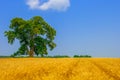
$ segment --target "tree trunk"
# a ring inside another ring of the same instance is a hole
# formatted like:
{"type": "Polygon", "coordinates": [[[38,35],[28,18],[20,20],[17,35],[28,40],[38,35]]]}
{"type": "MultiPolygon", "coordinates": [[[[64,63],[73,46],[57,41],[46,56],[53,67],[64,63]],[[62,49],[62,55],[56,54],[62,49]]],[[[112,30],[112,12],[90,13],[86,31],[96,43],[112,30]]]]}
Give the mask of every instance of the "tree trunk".
{"type": "Polygon", "coordinates": [[[44,57],[43,53],[42,55],[41,53],[41,57],[44,57]]]}
{"type": "Polygon", "coordinates": [[[29,57],[33,57],[34,53],[34,46],[33,46],[29,48],[31,49],[30,50],[29,57]]]}
{"type": "Polygon", "coordinates": [[[34,40],[33,35],[31,35],[30,44],[30,50],[29,57],[33,57],[34,55],[34,40]]]}

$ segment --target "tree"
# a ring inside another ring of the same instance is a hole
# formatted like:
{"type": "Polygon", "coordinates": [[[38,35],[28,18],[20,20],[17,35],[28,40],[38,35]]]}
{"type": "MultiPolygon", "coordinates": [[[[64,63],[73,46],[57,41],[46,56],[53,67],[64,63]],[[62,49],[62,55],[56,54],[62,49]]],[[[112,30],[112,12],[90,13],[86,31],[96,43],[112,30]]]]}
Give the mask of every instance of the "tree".
{"type": "Polygon", "coordinates": [[[45,22],[43,18],[39,16],[36,16],[34,17],[29,20],[25,20],[21,18],[13,18],[11,21],[11,23],[9,27],[10,29],[9,31],[5,31],[5,35],[8,39],[8,43],[13,44],[13,41],[14,43],[15,39],[18,39],[20,43],[20,47],[16,53],[13,54],[19,55],[23,54],[27,54],[31,57],[35,56],[34,55],[34,54],[43,56],[45,54],[47,55],[48,54],[47,49],[49,46],[50,50],[53,50],[56,46],[56,45],[53,41],[56,35],[56,33],[55,29],[50,26],[47,22],[45,22]]]}

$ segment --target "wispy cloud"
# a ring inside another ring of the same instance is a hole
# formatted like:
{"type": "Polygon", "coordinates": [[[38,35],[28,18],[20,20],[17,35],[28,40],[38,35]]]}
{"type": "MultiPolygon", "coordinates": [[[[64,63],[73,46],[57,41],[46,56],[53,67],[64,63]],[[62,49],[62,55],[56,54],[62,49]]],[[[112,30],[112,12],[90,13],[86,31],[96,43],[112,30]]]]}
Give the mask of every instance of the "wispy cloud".
{"type": "Polygon", "coordinates": [[[31,8],[29,9],[34,9],[43,10],[47,10],[51,9],[59,11],[63,11],[67,10],[67,9],[70,5],[70,0],[48,0],[48,1],[41,4],[41,1],[43,0],[27,0],[26,4],[31,8]]]}

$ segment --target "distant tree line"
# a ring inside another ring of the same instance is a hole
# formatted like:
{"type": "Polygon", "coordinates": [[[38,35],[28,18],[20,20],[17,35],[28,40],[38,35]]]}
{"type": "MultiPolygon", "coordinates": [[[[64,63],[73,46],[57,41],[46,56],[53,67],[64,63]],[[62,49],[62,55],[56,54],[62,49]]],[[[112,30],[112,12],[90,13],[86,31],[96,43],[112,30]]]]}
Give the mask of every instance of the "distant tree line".
{"type": "MultiPolygon", "coordinates": [[[[58,58],[70,58],[71,56],[65,55],[56,55],[54,56],[45,56],[45,57],[58,58]]],[[[72,56],[74,58],[91,58],[93,56],[87,55],[76,55],[72,56]]]]}
{"type": "MultiPolygon", "coordinates": [[[[64,55],[56,55],[52,56],[46,55],[48,56],[34,56],[34,58],[73,58],[71,57],[76,58],[91,58],[93,56],[87,55],[76,55],[72,56],[64,55]]],[[[9,56],[0,56],[0,58],[12,58],[10,57],[18,58],[25,58],[30,56],[28,55],[29,56],[23,55],[17,55],[17,56],[13,54],[9,56]]]]}
{"type": "MultiPolygon", "coordinates": [[[[46,58],[73,58],[71,57],[76,58],[91,58],[93,56],[87,55],[76,55],[72,56],[64,55],[55,55],[53,56],[47,55],[45,56],[34,56],[34,58],[41,58],[39,57],[46,58]]],[[[29,57],[29,54],[28,56],[24,55],[17,55],[17,56],[13,54],[9,57],[29,57]]]]}
{"type": "Polygon", "coordinates": [[[82,59],[82,57],[85,58],[83,57],[89,58],[93,56],[87,55],[75,55],[72,57],[77,58],[81,57],[82,59]]]}

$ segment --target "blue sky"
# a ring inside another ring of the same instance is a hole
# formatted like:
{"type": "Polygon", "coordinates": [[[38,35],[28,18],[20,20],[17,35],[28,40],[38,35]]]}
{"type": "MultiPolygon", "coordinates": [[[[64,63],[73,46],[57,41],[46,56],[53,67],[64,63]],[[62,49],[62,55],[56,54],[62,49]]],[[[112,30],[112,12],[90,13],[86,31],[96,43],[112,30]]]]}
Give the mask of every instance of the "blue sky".
{"type": "Polygon", "coordinates": [[[15,17],[20,17],[25,19],[29,19],[34,16],[39,15],[37,16],[42,16],[50,25],[56,29],[57,33],[55,40],[57,46],[53,51],[49,51],[49,55],[69,55],[71,56],[77,54],[81,55],[82,54],[86,54],[90,55],[94,57],[120,57],[120,0],[49,0],[49,3],[48,0],[11,0],[13,1],[7,0],[1,0],[0,3],[0,55],[9,55],[16,51],[18,49],[19,45],[18,41],[14,41],[16,42],[12,45],[9,45],[6,37],[4,37],[4,31],[8,30],[9,28],[10,20],[15,17]]]}

